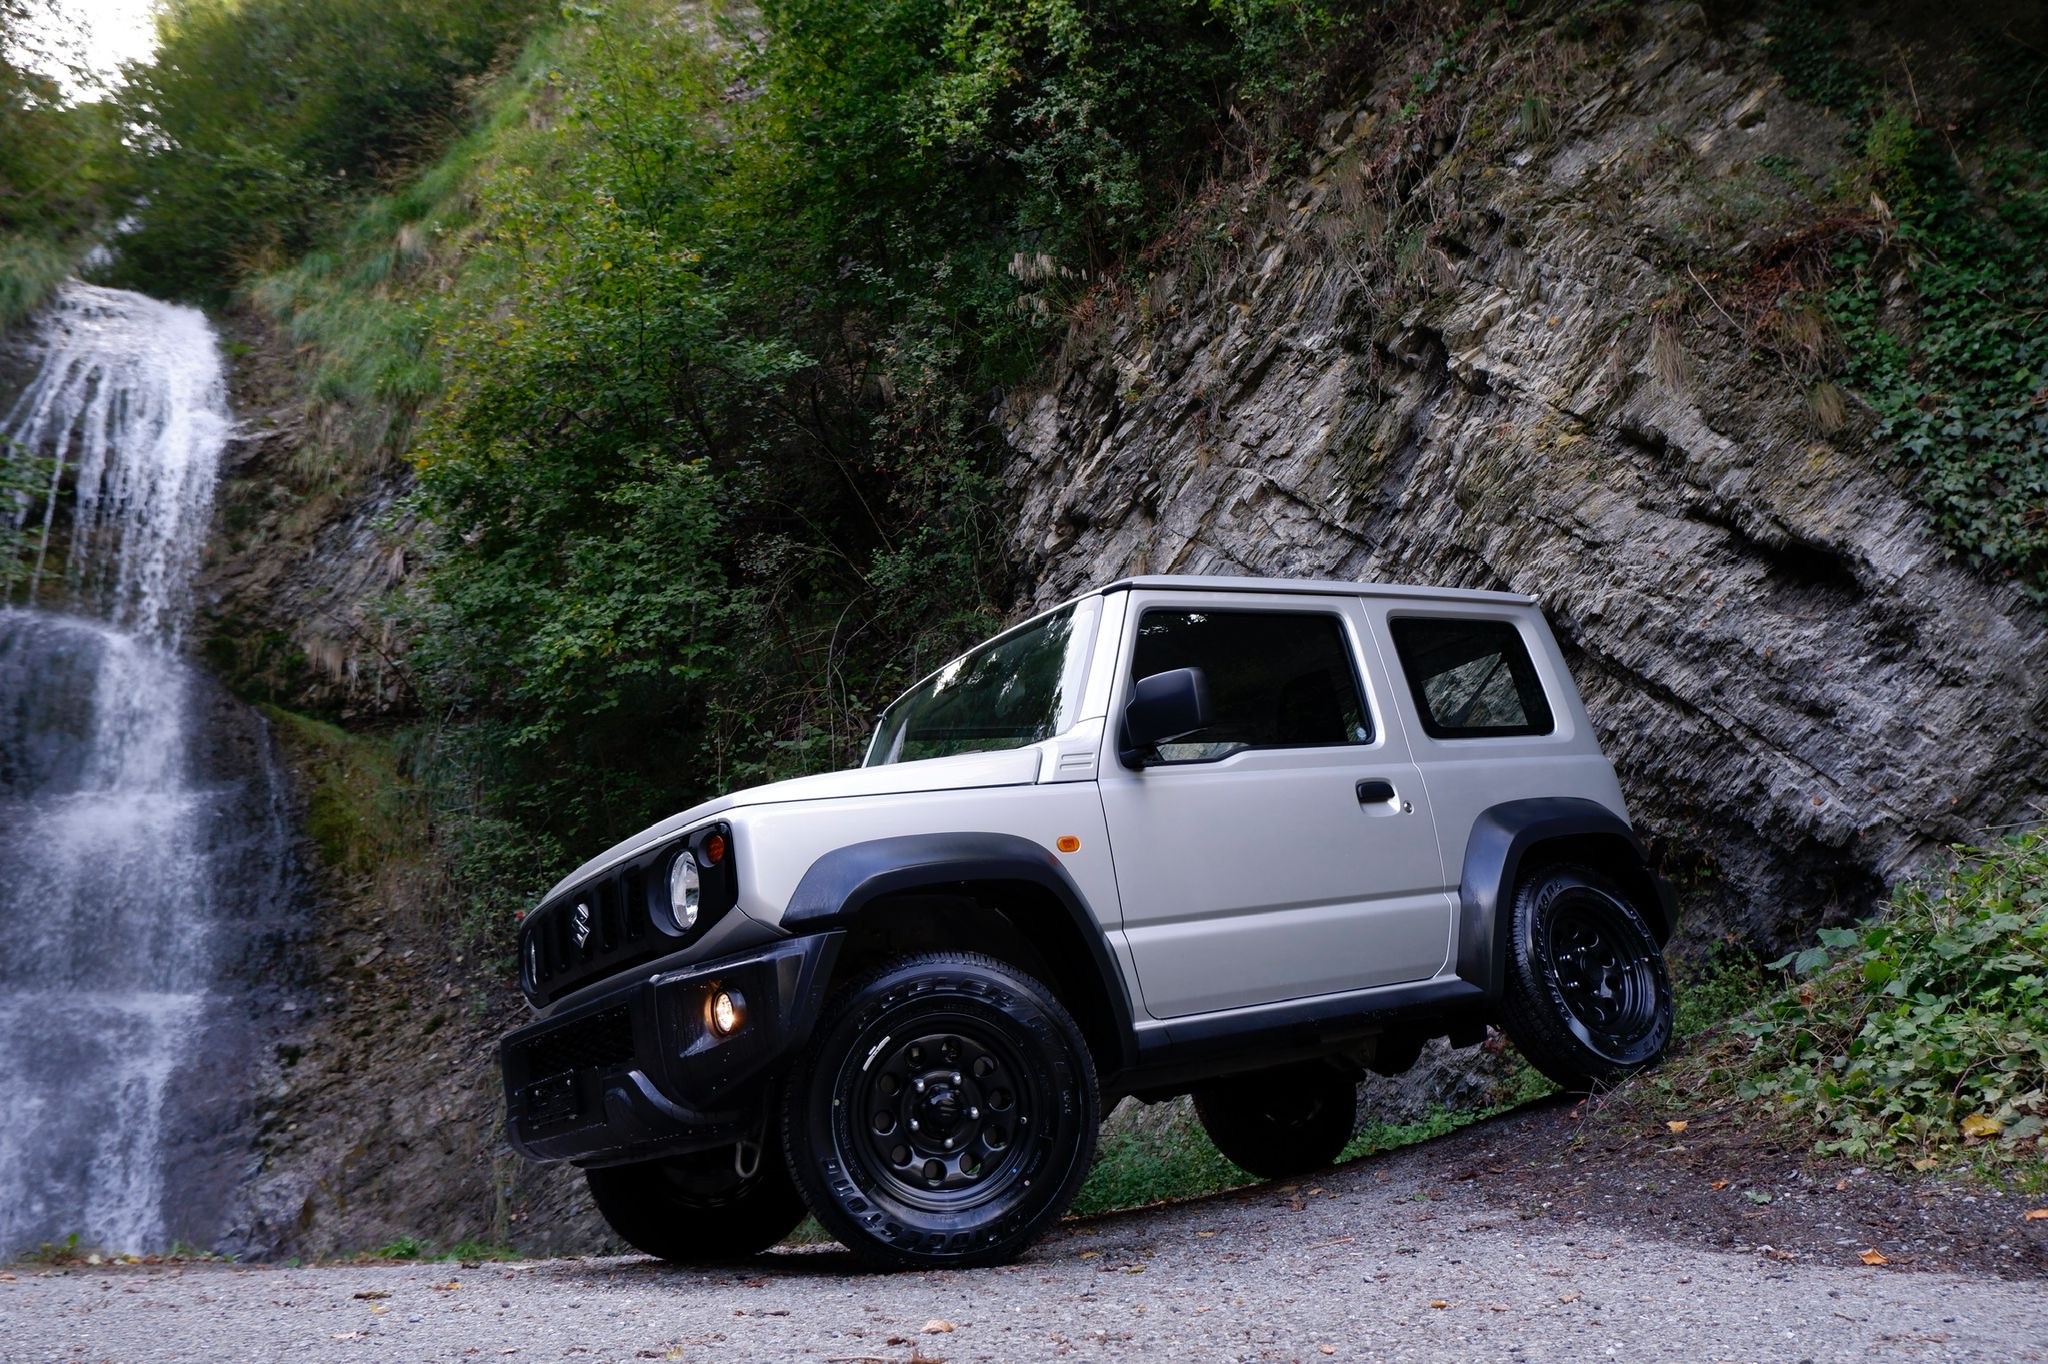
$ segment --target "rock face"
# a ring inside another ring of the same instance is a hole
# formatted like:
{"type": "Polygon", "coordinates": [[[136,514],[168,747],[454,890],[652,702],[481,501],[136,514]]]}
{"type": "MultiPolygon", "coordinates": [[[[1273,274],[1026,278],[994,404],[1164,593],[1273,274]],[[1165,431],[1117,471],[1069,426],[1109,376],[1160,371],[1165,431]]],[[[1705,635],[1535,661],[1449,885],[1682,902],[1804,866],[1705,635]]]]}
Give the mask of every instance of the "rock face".
{"type": "Polygon", "coordinates": [[[1735,225],[1707,244],[1740,261],[1800,206],[1753,169],[1760,159],[1818,181],[1841,157],[1842,125],[1787,98],[1757,60],[1755,34],[1724,46],[1690,6],[1653,11],[1631,36],[1625,56],[1541,105],[1573,108],[1542,141],[1486,140],[1458,120],[1528,52],[1506,52],[1445,109],[1400,120],[1405,74],[1327,129],[1307,179],[1240,205],[1241,244],[1226,265],[1165,275],[1101,331],[1072,339],[1050,379],[1004,405],[1017,515],[1013,548],[1039,604],[1128,572],[1199,572],[1315,576],[1511,589],[1541,598],[1644,830],[1687,901],[1691,931],[1729,930],[1774,946],[1822,921],[1867,911],[1884,887],[1942,845],[2030,815],[2048,781],[2048,621],[2012,587],[1990,584],[1946,559],[1907,492],[1878,470],[1866,422],[1825,433],[1790,367],[1761,358],[1688,261],[1718,213],[1735,225]]]}

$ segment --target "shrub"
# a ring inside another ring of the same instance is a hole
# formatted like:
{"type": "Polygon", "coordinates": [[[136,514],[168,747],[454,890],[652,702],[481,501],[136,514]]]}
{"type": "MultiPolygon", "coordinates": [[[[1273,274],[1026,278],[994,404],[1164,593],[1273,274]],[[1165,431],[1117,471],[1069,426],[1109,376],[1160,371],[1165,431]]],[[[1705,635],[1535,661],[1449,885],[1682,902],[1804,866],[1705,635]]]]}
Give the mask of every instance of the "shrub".
{"type": "Polygon", "coordinates": [[[2041,1137],[2048,1119],[2048,831],[2036,829],[1982,850],[1963,849],[1946,873],[1901,887],[1886,914],[1858,927],[1822,930],[1819,944],[1779,962],[1802,979],[1736,1027],[1755,1044],[1740,1091],[1745,1097],[1767,1100],[1820,1133],[1819,1150],[1877,1162],[1909,1159],[1925,1166],[1962,1149],[1993,1163],[2041,1162],[2048,1153],[2041,1137]]]}

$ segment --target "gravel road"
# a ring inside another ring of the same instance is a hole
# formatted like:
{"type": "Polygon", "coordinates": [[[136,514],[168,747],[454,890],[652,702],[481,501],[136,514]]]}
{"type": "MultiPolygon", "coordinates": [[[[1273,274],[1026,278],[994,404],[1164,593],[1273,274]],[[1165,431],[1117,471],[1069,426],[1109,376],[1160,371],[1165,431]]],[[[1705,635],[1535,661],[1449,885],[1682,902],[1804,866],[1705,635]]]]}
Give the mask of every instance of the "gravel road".
{"type": "Polygon", "coordinates": [[[1156,1209],[1072,1221],[1020,1264],[987,1271],[863,1276],[837,1247],[784,1250],[732,1271],[686,1272],[635,1259],[270,1268],[211,1265],[51,1269],[22,1264],[0,1274],[0,1360],[169,1364],[234,1361],[376,1364],[400,1361],[597,1361],[686,1360],[948,1361],[1129,1358],[1353,1360],[2048,1360],[2048,1295],[2041,1280],[1865,1267],[1848,1247],[1835,1263],[1709,1250],[1591,1223],[1561,1229],[1524,1216],[1447,1175],[1441,1155],[1428,1146],[1344,1167],[1316,1179],[1156,1209]]]}

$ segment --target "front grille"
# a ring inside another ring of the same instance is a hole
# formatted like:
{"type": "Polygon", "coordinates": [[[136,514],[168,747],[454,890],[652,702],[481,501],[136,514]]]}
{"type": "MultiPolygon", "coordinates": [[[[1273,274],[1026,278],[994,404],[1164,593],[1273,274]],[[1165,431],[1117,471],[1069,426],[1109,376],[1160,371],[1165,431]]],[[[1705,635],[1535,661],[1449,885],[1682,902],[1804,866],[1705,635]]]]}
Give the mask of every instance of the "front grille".
{"type": "Polygon", "coordinates": [[[635,1050],[631,1015],[625,1007],[617,1007],[592,1014],[547,1032],[526,1046],[526,1073],[535,1081],[578,1070],[605,1068],[631,1061],[635,1050]]]}
{"type": "Polygon", "coordinates": [[[737,898],[729,824],[717,823],[698,831],[693,842],[714,834],[726,840],[726,853],[716,870],[704,872],[702,907],[693,932],[678,931],[669,913],[667,875],[682,842],[670,841],[646,850],[541,906],[526,918],[521,940],[522,981],[529,1000],[537,1006],[548,1005],[591,983],[675,951],[708,928],[737,898]],[[577,936],[579,922],[585,931],[580,943],[577,936]]]}
{"type": "Polygon", "coordinates": [[[584,884],[530,916],[525,929],[525,973],[529,993],[538,1003],[555,1000],[590,982],[673,949],[675,939],[657,929],[653,915],[663,912],[655,897],[646,859],[638,859],[584,884]],[[578,943],[579,908],[588,931],[578,943]]]}

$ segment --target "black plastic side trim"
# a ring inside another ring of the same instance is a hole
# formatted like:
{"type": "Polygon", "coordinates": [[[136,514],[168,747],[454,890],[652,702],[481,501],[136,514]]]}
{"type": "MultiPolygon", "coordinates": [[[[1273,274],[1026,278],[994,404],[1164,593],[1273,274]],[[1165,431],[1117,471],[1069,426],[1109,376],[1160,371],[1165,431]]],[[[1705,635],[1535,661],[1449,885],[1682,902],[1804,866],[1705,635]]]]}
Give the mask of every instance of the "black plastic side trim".
{"type": "Polygon", "coordinates": [[[1641,877],[1641,888],[1651,891],[1643,908],[1650,913],[1660,942],[1668,939],[1675,926],[1675,902],[1669,887],[1649,870],[1642,845],[1626,821],[1600,803],[1581,797],[1539,797],[1508,802],[1486,809],[1476,818],[1465,849],[1460,885],[1461,908],[1457,960],[1458,976],[1482,990],[1487,1000],[1497,1000],[1503,991],[1510,925],[1506,908],[1517,884],[1521,862],[1531,849],[1550,840],[1591,835],[1621,840],[1634,860],[1634,867],[1620,870],[1641,877]]]}
{"type": "Polygon", "coordinates": [[[914,890],[936,890],[966,882],[1017,881],[1046,890],[1065,909],[1086,946],[1126,1055],[1097,1058],[1099,1069],[1111,1073],[1128,1065],[1133,1055],[1133,1012],[1121,971],[1110,952],[1102,926],[1052,851],[1016,835],[985,832],[961,832],[890,837],[849,845],[823,855],[804,873],[779,921],[785,932],[804,933],[850,925],[869,904],[884,896],[914,890]]]}
{"type": "Polygon", "coordinates": [[[1326,1052],[1336,1046],[1384,1030],[1389,1024],[1427,1019],[1451,1022],[1480,1013],[1487,1002],[1480,989],[1461,979],[1438,979],[1372,991],[1368,994],[1314,998],[1251,1014],[1200,1017],[1173,1021],[1141,1038],[1139,1064],[1122,1086],[1130,1091],[1178,1084],[1326,1052]]]}

